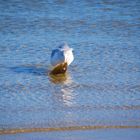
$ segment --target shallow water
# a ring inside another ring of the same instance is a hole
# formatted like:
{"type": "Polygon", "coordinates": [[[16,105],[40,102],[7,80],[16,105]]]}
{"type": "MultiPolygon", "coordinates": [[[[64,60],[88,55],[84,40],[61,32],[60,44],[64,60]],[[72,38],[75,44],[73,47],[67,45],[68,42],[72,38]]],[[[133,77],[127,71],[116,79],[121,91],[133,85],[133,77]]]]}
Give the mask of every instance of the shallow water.
{"type": "Polygon", "coordinates": [[[140,4],[139,0],[127,0],[121,1],[111,0],[85,1],[69,2],[59,0],[55,1],[35,0],[26,1],[18,0],[1,0],[0,5],[0,130],[27,128],[53,128],[58,127],[81,126],[129,126],[140,127],[140,38],[140,4]],[[75,59],[65,76],[54,77],[49,76],[50,66],[50,58],[51,50],[61,43],[62,41],[66,41],[74,50],[75,59]]]}

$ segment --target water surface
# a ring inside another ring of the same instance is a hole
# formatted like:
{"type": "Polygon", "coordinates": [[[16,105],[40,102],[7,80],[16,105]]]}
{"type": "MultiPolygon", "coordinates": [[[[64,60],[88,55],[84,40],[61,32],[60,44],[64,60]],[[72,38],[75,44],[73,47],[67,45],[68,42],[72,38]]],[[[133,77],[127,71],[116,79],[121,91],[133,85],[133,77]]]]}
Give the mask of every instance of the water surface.
{"type": "MultiPolygon", "coordinates": [[[[64,1],[58,0],[54,1],[36,0],[25,1],[19,0],[1,0],[0,5],[0,130],[5,130],[20,129],[68,127],[97,126],[116,126],[140,127],[140,38],[140,4],[139,0],[127,0],[121,1],[111,0],[104,0],[92,1],[88,0],[80,1],[64,1]],[[50,69],[50,58],[51,50],[64,41],[66,41],[74,50],[75,59],[65,76],[61,77],[50,77],[48,73],[50,69]]],[[[113,140],[116,137],[111,136],[113,140]]],[[[80,130],[80,135],[82,134],[80,130]]]]}

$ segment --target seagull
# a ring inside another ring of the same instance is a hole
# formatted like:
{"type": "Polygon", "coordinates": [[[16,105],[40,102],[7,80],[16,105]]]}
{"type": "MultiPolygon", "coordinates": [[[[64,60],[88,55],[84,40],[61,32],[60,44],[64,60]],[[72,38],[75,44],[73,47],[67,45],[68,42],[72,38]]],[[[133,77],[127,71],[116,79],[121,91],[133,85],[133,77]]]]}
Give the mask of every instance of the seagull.
{"type": "Polygon", "coordinates": [[[73,48],[70,48],[67,43],[62,43],[64,44],[59,45],[57,49],[52,50],[51,57],[51,64],[53,67],[53,71],[52,69],[51,74],[58,74],[65,73],[67,71],[67,67],[71,64],[74,59],[73,52],[73,48]]]}

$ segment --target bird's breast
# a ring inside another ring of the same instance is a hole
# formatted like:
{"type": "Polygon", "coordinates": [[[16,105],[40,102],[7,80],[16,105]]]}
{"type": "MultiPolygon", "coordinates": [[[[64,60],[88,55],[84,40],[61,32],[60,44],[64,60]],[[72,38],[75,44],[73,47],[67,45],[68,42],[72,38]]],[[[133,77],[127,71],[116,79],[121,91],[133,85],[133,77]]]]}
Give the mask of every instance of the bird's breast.
{"type": "Polygon", "coordinates": [[[65,62],[67,62],[68,65],[72,64],[71,63],[74,59],[73,53],[71,52],[66,52],[65,54],[64,52],[65,62]]]}

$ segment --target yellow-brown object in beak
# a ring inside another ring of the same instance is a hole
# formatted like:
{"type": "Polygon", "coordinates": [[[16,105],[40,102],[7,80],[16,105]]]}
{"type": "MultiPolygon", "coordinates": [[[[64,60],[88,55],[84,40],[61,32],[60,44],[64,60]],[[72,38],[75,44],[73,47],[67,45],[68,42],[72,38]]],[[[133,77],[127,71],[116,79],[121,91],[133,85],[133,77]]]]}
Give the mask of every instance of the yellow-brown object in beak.
{"type": "Polygon", "coordinates": [[[50,74],[55,74],[53,75],[60,74],[64,74],[67,70],[67,63],[63,63],[61,64],[60,64],[56,66],[51,70],[50,74]]]}

